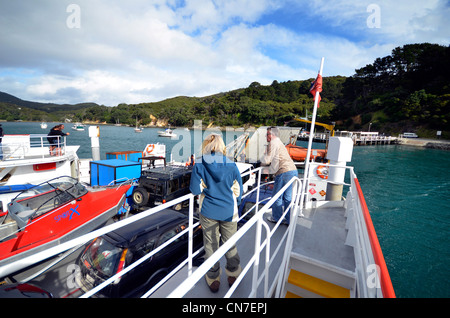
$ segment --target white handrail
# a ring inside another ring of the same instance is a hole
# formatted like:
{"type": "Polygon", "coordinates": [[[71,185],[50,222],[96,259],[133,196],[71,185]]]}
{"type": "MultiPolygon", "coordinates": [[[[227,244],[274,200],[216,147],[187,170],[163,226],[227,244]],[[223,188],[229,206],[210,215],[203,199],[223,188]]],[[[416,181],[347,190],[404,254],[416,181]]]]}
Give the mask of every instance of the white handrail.
{"type": "Polygon", "coordinates": [[[122,220],[106,226],[94,231],[58,245],[21,259],[16,262],[6,264],[0,267],[0,277],[4,277],[14,272],[15,263],[19,263],[28,265],[32,265],[39,262],[47,259],[58,254],[78,245],[84,244],[93,239],[132,223],[159,212],[165,209],[189,199],[192,194],[187,194],[187,195],[173,200],[167,203],[158,206],[122,220]]]}
{"type": "MultiPolygon", "coordinates": [[[[184,201],[189,200],[189,226],[170,240],[142,258],[124,269],[81,297],[84,298],[92,296],[102,288],[124,275],[178,238],[187,233],[189,238],[188,249],[188,258],[146,293],[142,297],[148,297],[183,267],[187,264],[188,270],[188,278],[171,293],[168,297],[183,297],[230,248],[254,226],[256,226],[255,252],[232,287],[224,297],[230,297],[252,266],[254,266],[252,282],[253,289],[249,296],[254,297],[263,279],[264,281],[264,296],[269,297],[273,296],[280,297],[283,285],[286,279],[288,262],[293,241],[297,216],[301,216],[305,201],[307,187],[302,187],[302,181],[298,178],[293,178],[275,195],[249,220],[224,244],[208,259],[193,272],[193,259],[201,250],[193,252],[193,230],[199,223],[193,223],[194,196],[189,194],[122,220],[72,240],[20,260],[21,264],[32,264],[46,259],[105,234],[159,212],[184,201]],[[272,205],[290,185],[294,186],[291,204],[271,231],[263,217],[272,205]],[[270,253],[271,238],[279,226],[284,217],[291,210],[291,224],[273,253],[271,258],[270,253]],[[283,246],[285,241],[284,252],[280,268],[278,269],[270,286],[268,279],[268,271],[275,257],[283,246]],[[266,247],[265,269],[260,275],[258,270],[260,253],[266,247]],[[261,227],[266,229],[266,238],[261,242],[261,227]]],[[[354,249],[356,262],[362,266],[357,266],[357,283],[358,295],[363,297],[380,295],[379,288],[369,290],[366,283],[371,274],[364,270],[369,265],[374,263],[366,228],[361,210],[361,206],[354,183],[355,175],[352,167],[340,166],[350,171],[350,184],[343,184],[350,187],[346,204],[352,204],[354,213],[356,236],[354,249]]],[[[247,173],[258,173],[258,188],[251,191],[259,191],[262,168],[258,168],[247,173]]],[[[0,277],[10,270],[14,264],[7,264],[0,268],[0,277]]],[[[257,195],[255,210],[259,204],[259,195],[257,195]]],[[[311,162],[310,165],[319,165],[311,162]]]]}
{"type": "MultiPolygon", "coordinates": [[[[187,279],[178,286],[168,297],[171,298],[176,298],[183,297],[207,272],[231,247],[235,245],[240,238],[254,225],[258,223],[260,227],[264,221],[263,216],[277,199],[295,182],[297,182],[297,188],[301,183],[299,178],[293,178],[257,213],[257,214],[248,221],[226,242],[210,257],[187,279]]],[[[285,216],[292,207],[292,203],[286,210],[283,215],[264,241],[260,246],[261,249],[267,240],[267,243],[270,239],[270,238],[285,216]]],[[[252,258],[242,272],[240,276],[245,276],[244,271],[250,269],[249,265],[257,259],[259,260],[259,254],[256,253],[259,249],[256,250],[252,258]]],[[[293,198],[297,198],[297,191],[293,191],[293,198]]],[[[237,286],[240,281],[236,280],[237,286]]],[[[267,274],[265,271],[263,275],[267,274]]],[[[259,242],[256,239],[255,242],[259,242]]],[[[254,276],[253,285],[255,278],[254,276]]]]}
{"type": "MultiPolygon", "coordinates": [[[[358,178],[354,172],[354,168],[350,166],[342,166],[327,164],[330,167],[338,167],[349,171],[349,175],[350,183],[339,183],[349,187],[349,190],[347,194],[346,206],[351,205],[354,219],[353,223],[355,232],[354,242],[354,253],[356,265],[356,282],[358,294],[357,297],[382,297],[381,288],[379,287],[380,273],[376,272],[374,274],[375,266],[375,261],[370,240],[369,237],[368,230],[363,213],[362,204],[358,195],[358,191],[356,187],[355,180],[358,178]],[[369,280],[374,286],[368,286],[369,280]],[[372,283],[375,275],[376,281],[372,283]]],[[[311,168],[317,166],[322,164],[310,162],[311,168]]],[[[300,214],[305,205],[300,204],[300,214]]],[[[285,271],[286,276],[287,271],[285,271]]]]}
{"type": "MultiPolygon", "coordinates": [[[[5,135],[0,146],[2,148],[3,156],[3,161],[20,160],[27,159],[27,156],[33,156],[43,158],[49,155],[48,148],[50,144],[47,139],[48,135],[40,134],[30,134],[28,135],[5,135]],[[38,151],[34,150],[38,149],[38,151]]],[[[57,135],[52,137],[58,138],[58,143],[61,149],[61,154],[66,154],[66,137],[57,135]]]]}

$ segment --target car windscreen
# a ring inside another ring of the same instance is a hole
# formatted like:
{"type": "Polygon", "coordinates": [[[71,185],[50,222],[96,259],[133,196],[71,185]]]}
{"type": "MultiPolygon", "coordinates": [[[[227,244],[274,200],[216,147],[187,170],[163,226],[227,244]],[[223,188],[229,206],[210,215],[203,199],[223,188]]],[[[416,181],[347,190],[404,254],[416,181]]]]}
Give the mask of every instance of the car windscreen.
{"type": "Polygon", "coordinates": [[[94,243],[91,245],[86,253],[90,267],[102,274],[108,276],[112,276],[116,271],[123,250],[111,244],[111,243],[100,237],[96,239],[94,243]]]}

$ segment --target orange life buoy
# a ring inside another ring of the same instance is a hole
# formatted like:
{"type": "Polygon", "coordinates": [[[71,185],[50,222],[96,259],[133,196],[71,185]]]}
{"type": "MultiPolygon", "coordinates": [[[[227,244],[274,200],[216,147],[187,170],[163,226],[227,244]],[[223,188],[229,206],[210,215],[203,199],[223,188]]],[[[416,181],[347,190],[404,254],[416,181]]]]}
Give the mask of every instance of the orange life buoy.
{"type": "Polygon", "coordinates": [[[322,166],[318,166],[318,168],[316,170],[318,176],[323,179],[328,179],[328,167],[321,165],[322,166]]]}
{"type": "Polygon", "coordinates": [[[154,145],[153,144],[149,144],[146,149],[146,151],[149,155],[154,149],[154,145]]]}

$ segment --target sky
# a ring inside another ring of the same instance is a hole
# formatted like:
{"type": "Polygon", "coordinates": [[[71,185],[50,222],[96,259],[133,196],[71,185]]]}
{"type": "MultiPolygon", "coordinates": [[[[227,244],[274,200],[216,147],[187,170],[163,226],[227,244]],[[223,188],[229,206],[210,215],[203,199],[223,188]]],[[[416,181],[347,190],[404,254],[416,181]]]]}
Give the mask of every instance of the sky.
{"type": "Polygon", "coordinates": [[[73,104],[91,101],[100,105],[115,106],[121,103],[133,104],[158,101],[178,96],[202,97],[249,86],[253,81],[268,86],[274,81],[305,80],[316,77],[323,57],[323,76],[351,76],[358,69],[374,62],[376,58],[390,55],[394,48],[408,44],[428,42],[448,46],[450,39],[450,2],[446,0],[308,0],[67,0],[0,0],[0,91],[29,101],[73,104]]]}

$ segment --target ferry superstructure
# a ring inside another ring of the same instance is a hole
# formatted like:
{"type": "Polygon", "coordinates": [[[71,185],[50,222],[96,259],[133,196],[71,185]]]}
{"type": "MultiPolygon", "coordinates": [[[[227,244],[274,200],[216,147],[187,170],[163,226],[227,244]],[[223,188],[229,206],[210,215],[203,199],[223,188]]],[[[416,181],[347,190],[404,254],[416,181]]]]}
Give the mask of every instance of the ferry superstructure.
{"type": "Polygon", "coordinates": [[[80,168],[80,160],[77,154],[79,146],[67,146],[65,137],[57,136],[61,150],[57,155],[51,156],[49,149],[49,143],[47,139],[47,135],[41,134],[19,134],[15,135],[5,135],[2,139],[0,146],[2,149],[3,158],[0,162],[0,191],[2,204],[0,207],[3,211],[7,210],[6,204],[23,188],[19,185],[35,185],[63,175],[77,178],[81,175],[80,168]]]}

